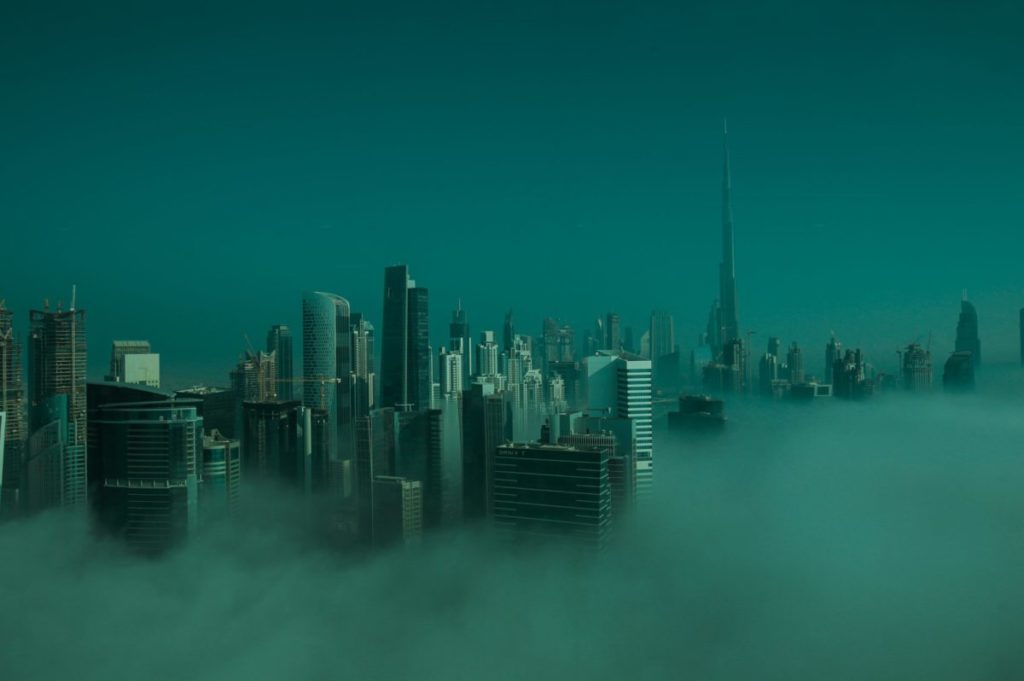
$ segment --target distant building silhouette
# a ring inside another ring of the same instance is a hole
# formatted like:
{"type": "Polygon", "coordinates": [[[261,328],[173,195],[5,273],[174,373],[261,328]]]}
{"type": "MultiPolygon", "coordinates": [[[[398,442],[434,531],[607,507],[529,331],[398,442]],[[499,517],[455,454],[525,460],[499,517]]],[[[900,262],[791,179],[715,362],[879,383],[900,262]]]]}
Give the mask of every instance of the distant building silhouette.
{"type": "Polygon", "coordinates": [[[956,351],[950,355],[944,366],[943,377],[943,387],[946,392],[967,392],[973,390],[975,385],[975,365],[973,355],[970,351],[956,351]]]}
{"type": "Polygon", "coordinates": [[[905,390],[913,392],[928,392],[932,386],[932,369],[931,352],[913,342],[905,350],[902,355],[902,370],[903,386],[905,390]]]}
{"type": "Polygon", "coordinates": [[[277,385],[276,390],[277,398],[284,401],[294,400],[294,390],[293,385],[295,376],[293,366],[294,356],[292,331],[285,325],[274,325],[268,330],[266,345],[266,352],[272,354],[275,358],[276,363],[277,385]]]}
{"type": "Polygon", "coordinates": [[[733,218],[731,204],[731,179],[727,130],[724,129],[723,143],[724,151],[724,158],[722,188],[722,257],[719,274],[718,326],[719,332],[718,340],[724,349],[733,341],[739,339],[739,322],[738,322],[733,218]]]}
{"type": "Polygon", "coordinates": [[[957,325],[955,347],[955,352],[970,352],[973,366],[976,370],[981,365],[981,346],[978,331],[978,318],[976,310],[973,304],[967,300],[965,291],[961,306],[961,310],[957,325]]]}

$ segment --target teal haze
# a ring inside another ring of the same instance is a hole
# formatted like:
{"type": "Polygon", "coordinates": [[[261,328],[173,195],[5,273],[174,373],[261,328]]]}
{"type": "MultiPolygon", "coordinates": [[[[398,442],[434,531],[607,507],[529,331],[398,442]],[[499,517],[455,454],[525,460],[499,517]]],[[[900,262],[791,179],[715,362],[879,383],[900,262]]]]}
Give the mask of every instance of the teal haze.
{"type": "Polygon", "coordinates": [[[168,385],[204,380],[222,383],[245,343],[279,322],[299,333],[302,291],[334,291],[379,325],[385,266],[401,262],[430,294],[432,340],[437,351],[459,298],[474,332],[499,326],[510,307],[522,332],[538,334],[543,316],[563,317],[583,332],[596,316],[615,310],[639,337],[652,308],[671,311],[685,349],[702,329],[719,288],[722,118],[729,120],[739,333],[753,331],[756,354],[771,335],[802,343],[815,370],[832,330],[847,347],[862,346],[882,369],[895,364],[895,347],[932,335],[936,358],[953,350],[962,288],[976,306],[986,363],[1016,360],[1017,309],[1024,304],[1019,262],[1023,238],[1024,53],[1018,45],[1024,10],[1020,3],[868,2],[609,3],[565,2],[299,3],[7,3],[0,11],[0,79],[5,85],[0,117],[0,291],[24,335],[30,306],[69,297],[72,283],[89,317],[90,376],[102,376],[112,338],[147,338],[161,355],[168,385]]]}

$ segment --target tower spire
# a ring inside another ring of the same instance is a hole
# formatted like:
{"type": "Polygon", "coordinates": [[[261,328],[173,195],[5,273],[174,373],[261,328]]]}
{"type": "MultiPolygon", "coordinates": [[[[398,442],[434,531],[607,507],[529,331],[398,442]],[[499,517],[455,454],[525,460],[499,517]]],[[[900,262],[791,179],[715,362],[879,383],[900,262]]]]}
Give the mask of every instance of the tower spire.
{"type": "Polygon", "coordinates": [[[731,179],[727,125],[727,121],[723,119],[723,157],[722,204],[722,259],[720,265],[720,285],[721,341],[724,345],[739,337],[737,310],[735,274],[733,221],[731,205],[731,179]]]}

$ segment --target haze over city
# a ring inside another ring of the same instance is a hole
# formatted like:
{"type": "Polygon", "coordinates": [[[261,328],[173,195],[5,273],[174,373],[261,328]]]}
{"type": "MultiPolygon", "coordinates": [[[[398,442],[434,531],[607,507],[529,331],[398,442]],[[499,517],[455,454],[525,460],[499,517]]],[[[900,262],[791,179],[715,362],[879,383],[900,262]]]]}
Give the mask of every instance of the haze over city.
{"type": "Polygon", "coordinates": [[[0,150],[0,679],[350,679],[1018,679],[1024,672],[1021,652],[1024,329],[1022,146],[1024,142],[1024,7],[1017,3],[874,2],[688,3],[388,1],[377,3],[65,3],[0,7],[0,150]]]}

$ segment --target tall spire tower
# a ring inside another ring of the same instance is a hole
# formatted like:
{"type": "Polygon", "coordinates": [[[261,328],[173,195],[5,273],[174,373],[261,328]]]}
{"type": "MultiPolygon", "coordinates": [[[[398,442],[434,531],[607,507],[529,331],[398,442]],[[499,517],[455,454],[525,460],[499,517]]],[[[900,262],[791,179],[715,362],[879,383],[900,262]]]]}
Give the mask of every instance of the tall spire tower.
{"type": "Polygon", "coordinates": [[[722,192],[722,260],[720,264],[720,341],[723,347],[739,337],[739,325],[738,321],[734,253],[734,239],[731,203],[731,185],[727,129],[727,123],[723,121],[724,162],[722,192]]]}

